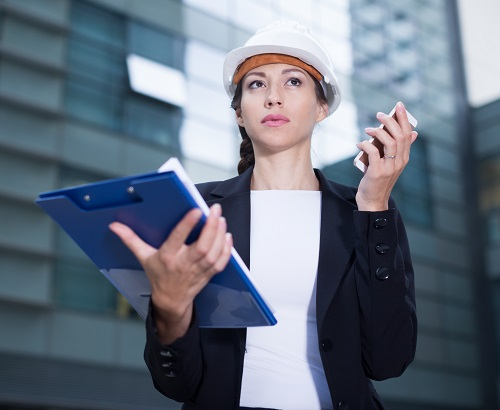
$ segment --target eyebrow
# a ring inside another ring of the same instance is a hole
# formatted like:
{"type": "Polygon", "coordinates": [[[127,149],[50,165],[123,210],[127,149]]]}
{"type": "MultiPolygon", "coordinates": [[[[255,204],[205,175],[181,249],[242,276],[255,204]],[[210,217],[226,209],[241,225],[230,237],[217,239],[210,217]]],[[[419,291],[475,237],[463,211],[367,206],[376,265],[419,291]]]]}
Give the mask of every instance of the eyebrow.
{"type": "Polygon", "coordinates": [[[297,67],[298,68],[291,68],[282,70],[282,74],[286,74],[292,72],[298,72],[303,74],[306,75],[306,72],[303,70],[297,67]]]}

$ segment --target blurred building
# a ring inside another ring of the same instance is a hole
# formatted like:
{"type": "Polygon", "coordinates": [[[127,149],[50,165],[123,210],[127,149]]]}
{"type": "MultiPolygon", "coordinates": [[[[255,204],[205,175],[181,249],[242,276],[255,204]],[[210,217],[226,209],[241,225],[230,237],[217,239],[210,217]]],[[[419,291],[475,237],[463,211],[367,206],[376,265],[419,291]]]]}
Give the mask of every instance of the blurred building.
{"type": "Polygon", "coordinates": [[[236,174],[239,140],[232,112],[222,86],[222,62],[227,51],[242,44],[256,28],[281,17],[303,21],[331,52],[343,90],[343,102],[337,114],[320,124],[314,139],[314,160],[333,180],[356,185],[362,174],[352,166],[356,140],[363,139],[363,127],[376,125],[375,112],[390,110],[399,99],[419,121],[419,138],[412,149],[412,161],[400,179],[394,193],[408,226],[416,275],[419,340],[416,360],[401,378],[376,383],[377,388],[392,409],[493,409],[498,407],[500,324],[500,142],[500,99],[471,107],[468,103],[457,4],[450,0],[253,0],[0,0],[0,409],[176,409],[180,407],[154,390],[142,358],[145,328],[126,303],[59,228],[33,203],[38,193],[65,186],[157,169],[170,156],[179,156],[194,181],[223,179],[236,174]]]}

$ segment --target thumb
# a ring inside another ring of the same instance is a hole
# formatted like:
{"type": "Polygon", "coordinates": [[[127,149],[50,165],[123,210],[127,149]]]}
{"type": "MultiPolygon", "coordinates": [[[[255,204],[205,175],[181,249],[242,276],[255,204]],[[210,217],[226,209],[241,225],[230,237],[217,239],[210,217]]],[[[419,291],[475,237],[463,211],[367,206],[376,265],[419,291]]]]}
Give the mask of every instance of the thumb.
{"type": "Polygon", "coordinates": [[[110,230],[116,234],[127,247],[134,255],[143,266],[146,259],[157,250],[145,242],[134,232],[131,228],[124,224],[119,222],[112,222],[109,226],[110,230]]]}

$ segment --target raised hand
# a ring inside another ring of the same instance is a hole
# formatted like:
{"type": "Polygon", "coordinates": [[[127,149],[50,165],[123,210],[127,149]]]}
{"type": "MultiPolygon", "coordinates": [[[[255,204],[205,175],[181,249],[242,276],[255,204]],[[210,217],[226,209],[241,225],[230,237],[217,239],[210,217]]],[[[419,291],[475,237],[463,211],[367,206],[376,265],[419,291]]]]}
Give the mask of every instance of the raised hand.
{"type": "Polygon", "coordinates": [[[364,131],[371,137],[377,138],[384,146],[384,155],[381,159],[378,149],[366,140],[358,144],[358,148],[366,152],[369,159],[369,166],[359,185],[356,199],[359,211],[378,211],[387,210],[389,198],[396,182],[409,160],[411,144],[415,141],[418,135],[416,131],[412,131],[412,127],[408,120],[405,107],[399,101],[396,108],[396,119],[382,113],[377,113],[377,119],[386,127],[382,128],[368,128],[364,131]]]}

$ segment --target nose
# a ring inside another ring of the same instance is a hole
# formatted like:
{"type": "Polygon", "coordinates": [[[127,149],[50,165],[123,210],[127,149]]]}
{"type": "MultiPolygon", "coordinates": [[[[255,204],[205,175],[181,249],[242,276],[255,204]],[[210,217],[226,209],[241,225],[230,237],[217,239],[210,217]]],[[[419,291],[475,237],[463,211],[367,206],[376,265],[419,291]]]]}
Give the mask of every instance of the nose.
{"type": "Polygon", "coordinates": [[[270,108],[274,106],[281,106],[283,105],[283,101],[282,97],[275,87],[270,87],[268,94],[267,93],[265,104],[267,108],[270,108]]]}

